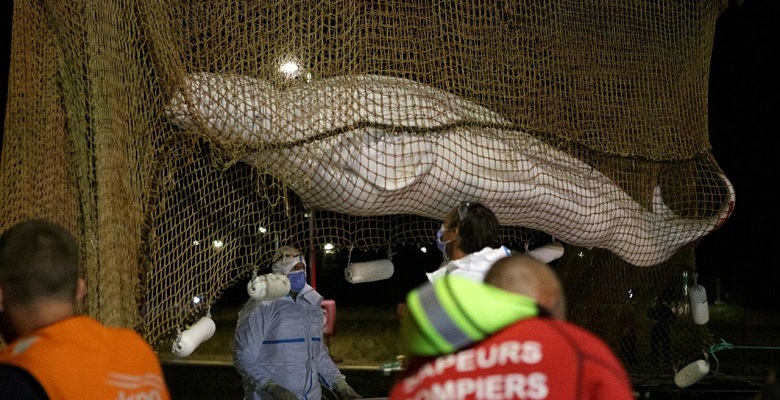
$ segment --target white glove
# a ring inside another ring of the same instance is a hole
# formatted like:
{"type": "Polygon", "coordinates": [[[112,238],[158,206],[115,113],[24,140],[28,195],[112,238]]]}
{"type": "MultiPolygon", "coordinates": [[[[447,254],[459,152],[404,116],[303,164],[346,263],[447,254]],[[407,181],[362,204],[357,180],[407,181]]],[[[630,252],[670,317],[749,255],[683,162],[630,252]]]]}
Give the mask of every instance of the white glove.
{"type": "Polygon", "coordinates": [[[345,378],[340,378],[333,383],[333,389],[339,394],[340,398],[345,400],[350,399],[360,399],[364,398],[353,390],[346,382],[345,378]]]}
{"type": "Polygon", "coordinates": [[[263,390],[271,394],[275,400],[298,400],[297,396],[288,390],[272,381],[270,381],[263,386],[263,390]]]}

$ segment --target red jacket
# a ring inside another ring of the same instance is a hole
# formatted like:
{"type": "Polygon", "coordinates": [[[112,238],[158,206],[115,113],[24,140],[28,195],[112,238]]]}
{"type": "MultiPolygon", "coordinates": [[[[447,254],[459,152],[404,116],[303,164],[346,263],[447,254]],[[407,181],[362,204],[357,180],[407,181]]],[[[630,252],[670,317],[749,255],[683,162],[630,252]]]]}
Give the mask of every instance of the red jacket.
{"type": "Polygon", "coordinates": [[[29,372],[42,386],[50,399],[129,399],[138,398],[168,400],[170,396],[162,374],[161,366],[151,347],[134,331],[127,329],[105,327],[90,317],[78,316],[61,321],[18,339],[0,350],[0,363],[15,365],[29,372]]]}
{"type": "Polygon", "coordinates": [[[481,342],[455,353],[438,357],[409,372],[393,386],[390,400],[498,400],[521,399],[572,400],[633,400],[631,383],[622,365],[605,343],[593,334],[568,322],[544,318],[532,318],[522,320],[497,333],[481,342]]]}

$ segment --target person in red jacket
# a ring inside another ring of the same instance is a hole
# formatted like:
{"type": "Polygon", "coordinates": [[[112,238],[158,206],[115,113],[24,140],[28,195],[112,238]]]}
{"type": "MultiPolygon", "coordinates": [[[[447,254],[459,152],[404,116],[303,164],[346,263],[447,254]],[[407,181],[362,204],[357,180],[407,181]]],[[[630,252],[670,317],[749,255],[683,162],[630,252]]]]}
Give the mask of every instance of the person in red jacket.
{"type": "Polygon", "coordinates": [[[496,262],[488,272],[483,283],[449,275],[436,282],[425,284],[409,293],[407,300],[409,308],[402,325],[404,339],[413,358],[417,360],[393,386],[390,400],[479,400],[539,399],[558,400],[593,399],[628,400],[634,398],[630,381],[622,364],[603,341],[591,333],[564,320],[566,311],[565,299],[558,278],[549,266],[529,256],[513,255],[496,262]]]}
{"type": "Polygon", "coordinates": [[[170,396],[158,358],[151,347],[134,330],[104,326],[92,318],[76,314],[77,305],[85,294],[85,283],[79,276],[79,256],[75,238],[61,226],[41,220],[31,220],[14,225],[0,237],[0,334],[6,345],[0,349],[0,399],[152,399],[169,400],[170,396]]]}

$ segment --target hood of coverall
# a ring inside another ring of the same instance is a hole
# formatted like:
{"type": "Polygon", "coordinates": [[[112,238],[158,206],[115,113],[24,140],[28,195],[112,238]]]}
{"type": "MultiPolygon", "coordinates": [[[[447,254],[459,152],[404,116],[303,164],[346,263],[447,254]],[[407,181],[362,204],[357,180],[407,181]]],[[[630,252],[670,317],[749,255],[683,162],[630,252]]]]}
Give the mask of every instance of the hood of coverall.
{"type": "Polygon", "coordinates": [[[306,261],[300,252],[292,246],[284,246],[277,249],[274,258],[274,262],[272,266],[272,272],[275,274],[284,275],[288,275],[294,266],[302,262],[305,268],[306,266],[306,261]]]}

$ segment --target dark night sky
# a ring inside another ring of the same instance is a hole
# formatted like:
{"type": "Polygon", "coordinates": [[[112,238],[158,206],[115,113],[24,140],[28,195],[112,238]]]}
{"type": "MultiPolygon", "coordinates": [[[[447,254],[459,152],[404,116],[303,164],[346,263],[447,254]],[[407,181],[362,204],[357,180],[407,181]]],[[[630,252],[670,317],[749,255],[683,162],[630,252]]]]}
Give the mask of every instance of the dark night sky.
{"type": "MultiPolygon", "coordinates": [[[[772,135],[780,132],[774,123],[780,110],[780,72],[774,59],[780,52],[780,0],[746,0],[740,5],[733,1],[719,18],[714,45],[710,79],[709,118],[710,137],[714,156],[735,187],[737,199],[734,213],[724,226],[702,239],[697,249],[697,259],[700,283],[704,284],[712,301],[716,297],[715,278],[721,279],[721,293],[754,308],[776,308],[780,306],[780,296],[777,292],[780,270],[774,249],[780,246],[776,230],[780,225],[780,208],[773,206],[777,203],[779,147],[772,135]]],[[[4,122],[5,114],[12,1],[0,0],[0,53],[0,94],[0,116],[4,122]]],[[[0,127],[0,145],[2,142],[2,131],[0,127]]]]}
{"type": "Polygon", "coordinates": [[[780,48],[780,30],[778,26],[780,3],[776,0],[745,0],[742,5],[732,4],[718,19],[710,76],[709,119],[710,138],[715,158],[734,185],[736,193],[735,211],[724,226],[702,239],[697,248],[697,265],[701,281],[708,289],[708,296],[712,300],[716,296],[714,280],[716,276],[720,277],[722,292],[741,296],[746,305],[756,308],[777,308],[780,304],[780,296],[777,292],[780,270],[774,249],[779,245],[777,230],[780,226],[780,208],[776,207],[780,150],[775,135],[779,132],[775,121],[780,110],[780,72],[777,67],[776,57],[780,48]]]}

